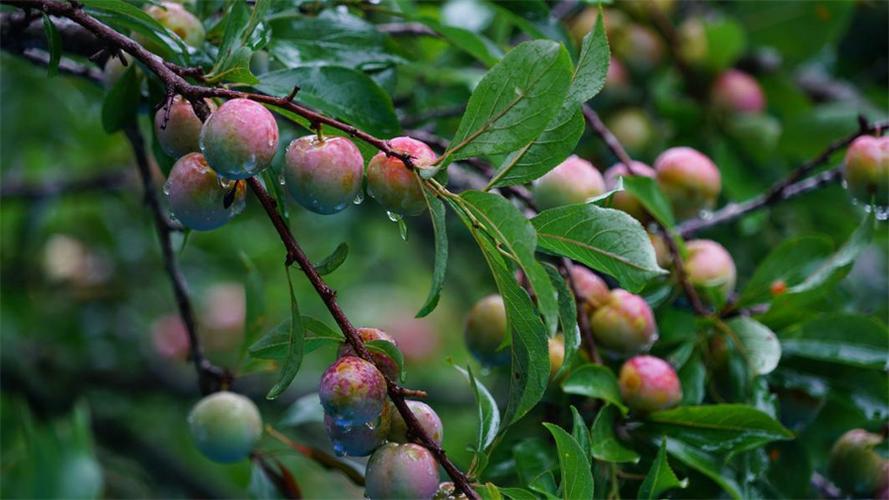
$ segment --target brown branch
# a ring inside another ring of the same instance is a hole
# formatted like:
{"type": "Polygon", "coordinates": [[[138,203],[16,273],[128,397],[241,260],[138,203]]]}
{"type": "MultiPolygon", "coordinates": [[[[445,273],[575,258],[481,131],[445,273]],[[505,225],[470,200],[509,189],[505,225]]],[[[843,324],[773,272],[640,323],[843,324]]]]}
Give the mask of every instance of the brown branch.
{"type": "Polygon", "coordinates": [[[64,195],[70,195],[96,191],[107,192],[119,191],[131,185],[135,177],[128,171],[113,171],[111,172],[102,172],[93,176],[71,179],[64,179],[34,183],[27,183],[22,181],[7,179],[0,180],[0,200],[11,200],[15,199],[32,201],[64,195]]]}
{"type": "Polygon", "coordinates": [[[359,471],[333,456],[317,448],[301,444],[293,440],[270,425],[266,425],[265,429],[268,434],[285,445],[294,450],[328,470],[335,470],[340,472],[356,485],[361,487],[365,487],[365,478],[359,471]]]}
{"type": "Polygon", "coordinates": [[[635,175],[638,175],[633,170],[633,164],[632,160],[620,142],[607,127],[595,111],[589,105],[585,104],[582,107],[582,112],[587,123],[600,138],[620,163],[624,164],[629,171],[635,175]]]}
{"type": "Polygon", "coordinates": [[[377,25],[377,30],[392,36],[420,36],[439,37],[438,33],[424,24],[417,22],[410,22],[406,23],[386,23],[377,25]]]}

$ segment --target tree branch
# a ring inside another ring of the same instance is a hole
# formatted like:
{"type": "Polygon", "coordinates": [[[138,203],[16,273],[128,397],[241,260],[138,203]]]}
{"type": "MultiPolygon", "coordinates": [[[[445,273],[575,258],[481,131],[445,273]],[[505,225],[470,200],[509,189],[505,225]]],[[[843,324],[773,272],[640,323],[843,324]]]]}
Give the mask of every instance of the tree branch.
{"type": "Polygon", "coordinates": [[[0,200],[26,200],[31,201],[54,197],[62,195],[77,194],[95,191],[119,191],[133,184],[133,176],[127,171],[114,171],[110,172],[102,172],[92,176],[72,179],[63,179],[38,183],[28,183],[11,179],[0,180],[0,200]]]}

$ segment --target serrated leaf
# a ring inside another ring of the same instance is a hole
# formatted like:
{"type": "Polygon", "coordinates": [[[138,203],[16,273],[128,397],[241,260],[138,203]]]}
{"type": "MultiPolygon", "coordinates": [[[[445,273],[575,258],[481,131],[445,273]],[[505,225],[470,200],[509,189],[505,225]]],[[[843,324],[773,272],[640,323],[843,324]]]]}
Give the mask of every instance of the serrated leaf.
{"type": "Polygon", "coordinates": [[[611,275],[627,290],[638,292],[651,278],[667,273],[657,265],[655,253],[647,234],[638,221],[622,211],[603,208],[590,204],[575,204],[545,210],[531,220],[537,230],[539,246],[542,250],[578,261],[598,271],[611,275]]]}
{"type": "Polygon", "coordinates": [[[748,317],[738,317],[726,322],[727,326],[731,329],[742,345],[738,347],[744,356],[752,373],[758,375],[768,374],[776,368],[781,358],[781,345],[774,332],[764,325],[748,317]]]}
{"type": "Polygon", "coordinates": [[[504,153],[517,149],[541,133],[549,121],[558,111],[568,89],[571,76],[571,63],[567,51],[558,43],[545,40],[536,40],[522,43],[511,50],[481,80],[471,96],[467,108],[449,148],[441,158],[453,161],[474,156],[504,153]]]}
{"type": "Polygon", "coordinates": [[[637,498],[641,500],[653,500],[658,498],[664,492],[674,488],[686,488],[688,480],[679,480],[669,465],[667,458],[666,439],[662,439],[661,445],[649,471],[639,489],[637,498]]]}
{"type": "Polygon", "coordinates": [[[667,228],[671,228],[675,225],[675,221],[670,203],[660,190],[654,178],[638,175],[636,176],[628,176],[622,177],[623,185],[624,189],[633,195],[655,219],[667,228]]]}
{"type": "Polygon", "coordinates": [[[434,236],[434,264],[430,289],[424,304],[416,315],[417,318],[425,317],[433,311],[437,306],[444,283],[448,260],[448,240],[446,224],[446,208],[443,202],[424,188],[423,193],[432,223],[434,236]]]}
{"type": "Polygon", "coordinates": [[[349,252],[349,246],[344,242],[339,244],[333,252],[317,264],[312,265],[314,266],[319,275],[324,276],[333,272],[343,264],[348,256],[349,252]]]}
{"type": "Polygon", "coordinates": [[[782,335],[781,345],[785,355],[869,369],[884,370],[889,362],[889,331],[885,325],[873,317],[844,314],[831,314],[813,319],[782,335]]]}
{"type": "Polygon", "coordinates": [[[639,454],[621,441],[615,432],[616,421],[619,416],[617,407],[609,404],[603,407],[598,413],[591,427],[591,443],[590,452],[594,458],[607,462],[620,463],[637,463],[640,458],[639,454]]]}
{"type": "Polygon", "coordinates": [[[545,423],[543,424],[555,438],[559,458],[561,473],[561,482],[562,498],[566,500],[579,499],[593,499],[594,485],[590,461],[587,457],[587,453],[569,433],[554,424],[545,423]]]}
{"type": "Polygon", "coordinates": [[[403,382],[405,377],[404,368],[404,362],[403,355],[395,344],[387,340],[378,339],[365,342],[365,347],[370,351],[385,355],[394,360],[398,369],[399,377],[398,382],[403,382]]]}
{"type": "Polygon", "coordinates": [[[564,341],[564,355],[562,365],[552,378],[556,380],[560,379],[563,373],[570,369],[581,345],[581,339],[579,327],[577,321],[577,303],[574,295],[565,280],[556,268],[545,262],[544,266],[558,295],[559,313],[559,321],[564,341]]]}
{"type": "Polygon", "coordinates": [[[610,62],[610,50],[603,20],[604,16],[600,12],[593,30],[585,35],[581,43],[580,52],[575,68],[571,86],[566,97],[566,104],[570,107],[576,107],[588,101],[597,95],[604,86],[610,62]]]}
{"type": "Polygon", "coordinates": [[[622,401],[617,379],[610,369],[602,365],[585,364],[570,373],[561,385],[564,393],[580,395],[603,400],[619,408],[624,415],[629,411],[622,401]]]}
{"type": "Polygon", "coordinates": [[[106,93],[103,101],[101,114],[103,127],[106,132],[111,133],[118,131],[130,124],[135,123],[139,106],[140,92],[140,78],[134,64],[130,64],[123,74],[106,93]]]}
{"type": "Polygon", "coordinates": [[[303,359],[305,331],[302,323],[297,301],[294,291],[289,269],[286,269],[289,289],[291,317],[288,340],[288,345],[286,353],[284,357],[281,361],[281,365],[278,382],[271,388],[266,397],[268,399],[275,399],[288,388],[298,372],[303,359]]]}
{"type": "Polygon", "coordinates": [[[47,66],[47,70],[49,77],[58,74],[59,63],[61,58],[61,37],[55,25],[47,14],[43,13],[43,25],[49,53],[49,60],[47,66]]]}
{"type": "Polygon", "coordinates": [[[739,486],[733,477],[734,475],[730,470],[724,469],[719,460],[706,453],[699,450],[675,438],[668,437],[666,440],[666,448],[668,453],[676,458],[687,466],[692,468],[703,474],[712,480],[718,485],[735,500],[740,500],[742,497],[739,486]]]}

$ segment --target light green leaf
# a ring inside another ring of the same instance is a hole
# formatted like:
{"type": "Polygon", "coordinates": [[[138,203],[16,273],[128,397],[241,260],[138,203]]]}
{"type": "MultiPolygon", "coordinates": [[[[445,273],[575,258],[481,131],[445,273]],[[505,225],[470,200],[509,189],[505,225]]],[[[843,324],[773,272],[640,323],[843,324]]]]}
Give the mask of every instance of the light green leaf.
{"type": "Polygon", "coordinates": [[[571,372],[561,385],[562,389],[565,393],[585,396],[593,398],[601,399],[618,407],[624,415],[628,410],[621,400],[617,379],[610,369],[602,365],[586,364],[571,372]]]}
{"type": "Polygon", "coordinates": [[[461,367],[455,366],[456,369],[466,377],[472,387],[477,406],[479,421],[479,425],[476,446],[477,451],[482,452],[493,442],[495,438],[500,425],[500,413],[496,401],[488,390],[473,374],[471,370],[468,366],[465,370],[461,367]]]}
{"type": "Polygon", "coordinates": [[[43,25],[49,53],[50,57],[47,66],[48,75],[53,76],[57,74],[61,55],[61,37],[53,22],[47,14],[43,14],[43,25]]]}
{"type": "Polygon", "coordinates": [[[554,424],[544,423],[544,425],[554,437],[558,453],[561,472],[561,484],[562,496],[564,500],[581,499],[593,499],[594,487],[591,465],[587,457],[587,453],[569,433],[554,424]]]}
{"type": "Polygon", "coordinates": [[[140,92],[140,78],[135,65],[131,63],[123,74],[106,93],[102,105],[101,119],[104,130],[109,133],[119,131],[129,124],[135,123],[139,106],[140,92]]]}
{"type": "Polygon", "coordinates": [[[622,177],[623,185],[625,190],[633,195],[655,219],[667,228],[671,228],[675,225],[675,221],[670,203],[660,190],[656,182],[653,178],[638,175],[622,177]]]}
{"type": "Polygon", "coordinates": [[[319,275],[324,276],[333,272],[344,263],[349,253],[349,246],[344,242],[339,244],[333,252],[317,264],[312,265],[314,266],[319,275]]]}
{"type": "Polygon", "coordinates": [[[591,439],[590,430],[587,426],[583,418],[580,414],[576,407],[572,405],[570,408],[572,413],[572,435],[584,452],[588,461],[592,464],[591,445],[591,439]]]}
{"type": "Polygon", "coordinates": [[[292,283],[289,268],[286,269],[288,281],[291,306],[291,319],[287,351],[283,359],[278,382],[272,387],[267,395],[267,399],[275,399],[288,388],[298,372],[302,362],[304,350],[304,343],[305,333],[292,283]]]}
{"type": "Polygon", "coordinates": [[[568,92],[565,103],[566,107],[576,108],[596,96],[604,86],[610,61],[610,51],[603,21],[604,16],[599,14],[593,31],[585,35],[581,43],[580,53],[575,68],[571,86],[568,92]]]}
{"type": "Polygon", "coordinates": [[[621,463],[637,463],[640,459],[639,454],[619,440],[615,431],[616,421],[619,415],[616,407],[612,405],[606,405],[598,413],[591,429],[591,455],[597,459],[608,462],[621,463]]]}
{"type": "Polygon", "coordinates": [[[547,262],[544,266],[558,295],[559,311],[559,321],[564,340],[564,356],[562,365],[554,375],[553,380],[559,380],[564,372],[570,369],[581,345],[581,338],[577,320],[577,303],[574,295],[565,280],[556,268],[547,262]]]}
{"type": "Polygon", "coordinates": [[[670,438],[666,438],[666,444],[667,452],[689,467],[693,468],[711,479],[725,491],[733,500],[740,500],[742,496],[740,491],[740,487],[734,479],[734,472],[724,469],[718,460],[710,455],[684,443],[678,439],[670,438]]]}
{"type": "Polygon", "coordinates": [[[666,439],[662,439],[661,445],[652,466],[639,489],[637,498],[641,500],[653,500],[658,498],[663,492],[677,487],[684,488],[687,486],[688,480],[679,480],[669,465],[666,453],[667,448],[666,439]]]}
{"type": "Polygon", "coordinates": [[[737,317],[727,322],[727,326],[733,331],[742,344],[739,348],[747,361],[752,373],[758,375],[768,374],[776,368],[781,358],[781,345],[774,332],[764,325],[748,317],[737,317]]]}
{"type": "Polygon", "coordinates": [[[405,376],[403,355],[396,345],[388,340],[379,339],[365,342],[365,346],[370,352],[374,352],[385,355],[394,360],[398,370],[399,375],[398,382],[403,382],[405,376]]]}

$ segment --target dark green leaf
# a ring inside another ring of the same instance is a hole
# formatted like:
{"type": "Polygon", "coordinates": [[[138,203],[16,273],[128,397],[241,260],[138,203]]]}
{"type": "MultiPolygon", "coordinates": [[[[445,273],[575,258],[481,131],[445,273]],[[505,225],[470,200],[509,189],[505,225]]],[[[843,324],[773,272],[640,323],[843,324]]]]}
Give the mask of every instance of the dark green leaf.
{"type": "Polygon", "coordinates": [[[805,280],[817,264],[827,258],[831,253],[833,246],[828,238],[817,236],[803,236],[790,239],[783,242],[778,246],[764,259],[760,263],[741,294],[738,304],[742,306],[771,299],[770,290],[772,283],[782,280],[787,288],[795,287],[805,280]]]}
{"type": "Polygon", "coordinates": [[[365,346],[369,351],[383,354],[395,361],[399,374],[399,382],[403,382],[405,376],[404,369],[404,361],[402,353],[394,343],[386,340],[378,339],[365,342],[365,346]]]}
{"type": "Polygon", "coordinates": [[[577,322],[577,303],[574,295],[565,280],[554,266],[547,264],[543,264],[558,295],[559,311],[559,321],[564,341],[564,356],[562,365],[552,379],[558,380],[572,365],[581,344],[580,331],[577,322]]]}
{"type": "Polygon", "coordinates": [[[675,224],[671,206],[669,202],[660,190],[657,184],[653,178],[642,176],[628,176],[622,178],[624,189],[633,195],[656,220],[668,228],[672,228],[675,224]]]}
{"type": "Polygon", "coordinates": [[[539,437],[532,437],[521,441],[513,447],[513,455],[515,462],[515,469],[521,484],[529,484],[535,479],[552,470],[556,467],[556,458],[551,444],[545,440],[539,437]]]}
{"type": "Polygon", "coordinates": [[[425,317],[435,309],[438,303],[445,278],[448,260],[448,240],[446,224],[446,208],[444,203],[427,190],[423,188],[423,193],[432,223],[434,235],[434,264],[430,289],[424,304],[415,316],[419,318],[425,317]]]}
{"type": "Polygon", "coordinates": [[[283,359],[278,382],[272,387],[267,395],[267,399],[275,399],[288,388],[298,372],[303,359],[305,331],[302,323],[297,301],[295,295],[289,270],[289,267],[286,271],[288,280],[291,309],[291,320],[289,334],[287,351],[283,359]]]}
{"type": "Polygon", "coordinates": [[[583,38],[571,85],[566,98],[566,106],[575,108],[596,96],[601,90],[605,83],[611,56],[602,15],[598,15],[594,30],[586,34],[583,38]]]}
{"type": "Polygon", "coordinates": [[[594,486],[590,462],[587,457],[587,453],[569,433],[554,424],[546,423],[543,424],[555,438],[560,463],[562,496],[565,500],[580,499],[593,499],[594,486]]]}
{"type": "Polygon", "coordinates": [[[134,64],[130,64],[123,74],[114,84],[105,95],[102,105],[102,125],[106,132],[111,133],[122,129],[129,124],[135,123],[139,106],[140,92],[140,78],[134,64]]]}
{"type": "Polygon", "coordinates": [[[133,31],[146,38],[145,43],[160,56],[177,63],[183,62],[183,56],[187,56],[188,50],[183,41],[140,8],[123,0],[82,0],[80,3],[87,7],[88,12],[101,21],[119,28],[122,27],[133,31]]]}
{"type": "Polygon", "coordinates": [[[344,242],[339,244],[333,252],[317,264],[313,265],[318,274],[324,276],[333,272],[343,264],[348,256],[349,248],[347,244],[344,242]]]}
{"type": "Polygon", "coordinates": [[[616,407],[612,405],[605,405],[598,413],[591,429],[591,455],[599,460],[617,463],[637,463],[640,459],[639,454],[619,440],[615,431],[616,424],[619,415],[616,407]]]}
{"type": "Polygon", "coordinates": [[[885,324],[872,317],[843,314],[831,314],[813,319],[794,329],[783,336],[781,344],[786,355],[876,370],[884,370],[889,360],[889,332],[885,324]]]}
{"type": "Polygon", "coordinates": [[[624,415],[628,411],[622,402],[617,379],[610,369],[602,365],[586,364],[572,371],[569,375],[561,384],[562,389],[565,393],[585,396],[604,400],[618,407],[624,415]]]}
{"type": "Polygon", "coordinates": [[[507,497],[513,500],[536,500],[539,498],[535,494],[527,490],[519,488],[500,488],[500,492],[507,497]]]}
{"type": "Polygon", "coordinates": [[[667,452],[689,467],[693,468],[711,479],[735,500],[740,500],[742,497],[739,486],[735,480],[731,471],[723,468],[719,460],[712,456],[674,438],[666,438],[666,444],[667,452]]]}
{"type": "Polygon", "coordinates": [[[650,470],[639,489],[637,498],[641,500],[653,500],[658,498],[665,491],[675,488],[685,488],[688,481],[684,480],[680,481],[670,467],[667,459],[666,450],[666,440],[663,439],[659,450],[650,470]]]}
{"type": "Polygon", "coordinates": [[[488,67],[495,65],[503,55],[499,47],[483,35],[455,26],[445,25],[441,24],[434,20],[429,18],[420,18],[419,20],[437,32],[452,45],[458,49],[463,51],[475,58],[488,67]]]}
{"type": "Polygon", "coordinates": [[[727,322],[727,326],[732,330],[742,345],[738,347],[748,364],[752,373],[758,375],[768,374],[776,368],[781,358],[781,346],[775,334],[766,326],[748,317],[737,317],[727,322]]]}
{"type": "Polygon", "coordinates": [[[571,407],[572,417],[572,435],[583,451],[588,461],[592,463],[591,446],[591,439],[590,430],[587,426],[583,418],[573,404],[571,407]]]}
{"type": "Polygon", "coordinates": [[[682,386],[682,405],[698,405],[703,401],[707,372],[699,353],[695,352],[682,366],[678,371],[678,375],[682,386]]]}
{"type": "Polygon", "coordinates": [[[50,57],[47,65],[48,75],[53,76],[58,73],[58,68],[61,55],[61,37],[53,22],[47,14],[43,14],[43,22],[44,32],[46,39],[50,57]]]}
{"type": "Polygon", "coordinates": [[[476,444],[476,450],[482,452],[493,442],[497,434],[500,424],[500,413],[496,401],[488,390],[473,374],[471,370],[468,366],[465,370],[461,367],[455,366],[456,369],[466,377],[472,387],[477,406],[479,421],[479,425],[476,444]]]}

